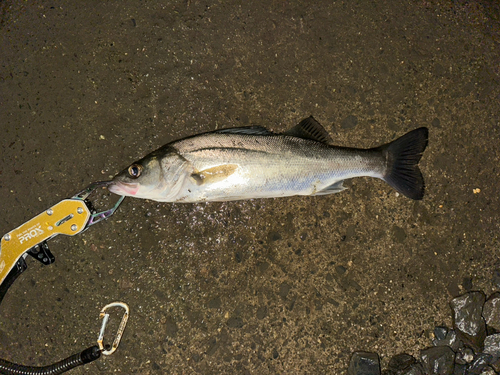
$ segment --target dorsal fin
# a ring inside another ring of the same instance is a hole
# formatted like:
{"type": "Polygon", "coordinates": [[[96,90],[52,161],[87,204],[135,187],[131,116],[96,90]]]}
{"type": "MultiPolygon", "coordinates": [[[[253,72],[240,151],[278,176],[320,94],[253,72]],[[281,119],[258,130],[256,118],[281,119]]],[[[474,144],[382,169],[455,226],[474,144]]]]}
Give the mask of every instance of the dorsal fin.
{"type": "Polygon", "coordinates": [[[313,140],[324,143],[331,143],[331,138],[328,133],[321,124],[320,124],[311,116],[303,120],[297,125],[284,133],[286,135],[294,136],[300,138],[313,140]]]}
{"type": "Polygon", "coordinates": [[[255,135],[273,135],[274,133],[263,127],[259,126],[251,126],[247,127],[242,127],[234,128],[222,129],[214,131],[214,133],[238,134],[255,135]]]}

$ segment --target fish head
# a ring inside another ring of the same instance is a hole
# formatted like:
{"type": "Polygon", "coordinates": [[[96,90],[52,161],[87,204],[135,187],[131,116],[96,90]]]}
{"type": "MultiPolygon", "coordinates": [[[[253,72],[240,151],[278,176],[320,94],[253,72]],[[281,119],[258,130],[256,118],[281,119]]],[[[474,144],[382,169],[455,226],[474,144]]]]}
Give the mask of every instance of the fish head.
{"type": "Polygon", "coordinates": [[[161,173],[161,163],[158,157],[147,157],[135,162],[115,176],[108,187],[111,192],[119,195],[140,198],[150,198],[159,189],[162,184],[161,173]]]}
{"type": "Polygon", "coordinates": [[[113,178],[108,188],[113,193],[120,195],[166,202],[173,201],[175,196],[186,177],[190,175],[190,164],[174,150],[168,147],[164,147],[157,150],[140,160],[135,162],[121,172],[113,178]]]}

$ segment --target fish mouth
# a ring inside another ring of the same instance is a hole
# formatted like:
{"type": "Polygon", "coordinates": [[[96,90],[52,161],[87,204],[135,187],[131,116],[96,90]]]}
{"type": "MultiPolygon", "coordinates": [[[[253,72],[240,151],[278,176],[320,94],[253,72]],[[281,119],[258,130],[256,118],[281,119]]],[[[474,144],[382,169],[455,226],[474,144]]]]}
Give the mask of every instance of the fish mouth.
{"type": "Polygon", "coordinates": [[[137,184],[130,184],[123,182],[118,181],[114,181],[113,183],[112,181],[108,187],[109,191],[115,194],[125,196],[135,196],[137,193],[139,189],[139,185],[137,184]]]}

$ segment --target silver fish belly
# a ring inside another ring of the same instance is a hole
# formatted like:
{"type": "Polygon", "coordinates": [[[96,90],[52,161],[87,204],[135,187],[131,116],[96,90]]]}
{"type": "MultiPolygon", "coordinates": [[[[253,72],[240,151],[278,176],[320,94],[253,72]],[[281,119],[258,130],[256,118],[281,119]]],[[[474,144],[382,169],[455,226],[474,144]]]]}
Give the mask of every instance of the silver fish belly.
{"type": "Polygon", "coordinates": [[[221,201],[301,195],[324,195],[344,191],[343,181],[350,178],[368,176],[382,179],[403,194],[413,199],[421,199],[424,191],[423,179],[418,168],[418,162],[427,144],[427,128],[417,129],[389,144],[373,149],[357,149],[332,146],[327,143],[328,134],[311,116],[284,134],[275,134],[263,128],[246,128],[226,129],[191,137],[168,144],[135,163],[115,177],[109,189],[114,193],[166,202],[188,202],[221,201]]]}

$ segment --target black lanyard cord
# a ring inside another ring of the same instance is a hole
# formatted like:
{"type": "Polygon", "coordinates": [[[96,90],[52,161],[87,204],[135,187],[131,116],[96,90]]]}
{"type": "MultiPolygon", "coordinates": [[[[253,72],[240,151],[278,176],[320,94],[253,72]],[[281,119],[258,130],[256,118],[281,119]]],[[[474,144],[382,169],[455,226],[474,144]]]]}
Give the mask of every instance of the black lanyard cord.
{"type": "Polygon", "coordinates": [[[84,350],[80,353],[75,354],[54,364],[40,367],[18,365],[0,358],[0,374],[5,375],[57,375],[68,371],[74,368],[93,361],[99,358],[101,354],[101,351],[97,345],[95,345],[84,350]]]}

